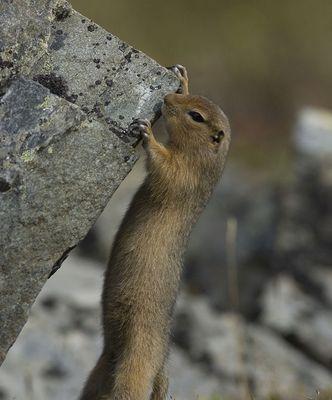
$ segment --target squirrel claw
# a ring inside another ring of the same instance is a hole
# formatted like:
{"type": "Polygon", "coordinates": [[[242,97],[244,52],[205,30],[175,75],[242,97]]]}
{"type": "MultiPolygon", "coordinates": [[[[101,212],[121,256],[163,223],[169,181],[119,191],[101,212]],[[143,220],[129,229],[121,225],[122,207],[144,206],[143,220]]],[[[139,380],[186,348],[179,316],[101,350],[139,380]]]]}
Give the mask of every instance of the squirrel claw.
{"type": "Polygon", "coordinates": [[[152,130],[150,121],[146,119],[135,119],[129,126],[129,131],[135,135],[136,136],[140,136],[145,142],[152,134],[152,130]]]}
{"type": "Polygon", "coordinates": [[[168,68],[177,76],[181,83],[181,86],[179,90],[179,93],[186,94],[188,94],[188,75],[187,71],[185,67],[179,64],[177,64],[168,68]]]}
{"type": "Polygon", "coordinates": [[[171,69],[178,77],[180,80],[183,79],[188,80],[188,75],[187,71],[185,67],[179,64],[177,64],[173,66],[172,65],[171,69]]]}

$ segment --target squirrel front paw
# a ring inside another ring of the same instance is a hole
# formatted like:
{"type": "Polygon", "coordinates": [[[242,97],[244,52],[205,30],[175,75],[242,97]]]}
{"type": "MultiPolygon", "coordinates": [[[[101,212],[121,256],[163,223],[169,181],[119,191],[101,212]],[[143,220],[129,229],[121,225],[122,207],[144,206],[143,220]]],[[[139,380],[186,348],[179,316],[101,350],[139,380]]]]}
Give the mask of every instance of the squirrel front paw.
{"type": "Polygon", "coordinates": [[[141,137],[143,141],[143,145],[146,145],[149,141],[150,139],[153,135],[151,124],[149,120],[145,119],[136,119],[130,124],[129,129],[135,136],[139,136],[141,137]]]}
{"type": "Polygon", "coordinates": [[[187,71],[185,67],[179,64],[177,64],[168,68],[177,76],[180,81],[181,85],[178,92],[182,94],[189,94],[189,82],[188,75],[187,71]]]}

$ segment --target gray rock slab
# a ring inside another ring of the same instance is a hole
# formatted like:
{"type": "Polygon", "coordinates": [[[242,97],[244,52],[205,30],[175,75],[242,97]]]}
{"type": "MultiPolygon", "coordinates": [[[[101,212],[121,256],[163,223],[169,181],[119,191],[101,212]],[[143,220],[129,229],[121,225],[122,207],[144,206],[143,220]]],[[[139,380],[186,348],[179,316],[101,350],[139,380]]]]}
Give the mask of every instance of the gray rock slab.
{"type": "Polygon", "coordinates": [[[131,169],[137,157],[132,148],[139,140],[127,133],[129,124],[138,116],[154,120],[159,115],[161,103],[165,94],[176,90],[179,85],[178,79],[168,70],[77,12],[64,0],[17,0],[0,2],[0,279],[0,364],[25,323],[31,305],[52,270],[57,268],[71,249],[85,236],[120,183],[131,169]]]}
{"type": "Polygon", "coordinates": [[[1,100],[0,107],[0,136],[2,156],[0,171],[0,219],[1,223],[0,238],[0,311],[0,341],[1,361],[26,320],[31,304],[45,282],[53,267],[62,257],[84,237],[104,207],[114,191],[130,170],[136,158],[132,150],[116,136],[112,135],[99,123],[95,121],[89,122],[85,114],[76,106],[50,93],[48,89],[35,82],[20,78],[13,82],[1,100]]]}
{"type": "Polygon", "coordinates": [[[281,275],[266,286],[262,299],[262,319],[265,324],[276,331],[286,336],[290,337],[301,346],[301,348],[323,365],[331,369],[332,361],[332,313],[329,307],[325,307],[312,297],[302,291],[301,289],[292,278],[285,275],[281,275]]]}
{"type": "Polygon", "coordinates": [[[245,392],[246,383],[251,382],[254,391],[252,394],[255,399],[264,399],[274,396],[287,399],[311,397],[315,395],[316,391],[330,389],[332,380],[330,371],[306,356],[288,343],[276,333],[257,324],[248,324],[236,314],[228,313],[219,314],[211,308],[203,297],[183,296],[178,303],[175,331],[174,335],[176,342],[188,352],[192,360],[204,362],[208,365],[211,375],[217,376],[221,379],[236,382],[237,393],[228,390],[227,386],[224,386],[224,396],[230,395],[236,398],[244,398],[241,393],[245,392]]]}
{"type": "Polygon", "coordinates": [[[306,156],[319,158],[329,156],[327,157],[332,157],[332,112],[328,110],[307,107],[307,108],[302,109],[298,116],[294,134],[294,139],[295,149],[302,154],[306,156]]]}
{"type": "Polygon", "coordinates": [[[309,265],[302,269],[303,273],[307,280],[313,282],[313,283],[317,289],[321,293],[321,297],[326,306],[332,310],[332,269],[330,265],[317,265],[311,266],[309,265]]]}
{"type": "Polygon", "coordinates": [[[109,131],[115,133],[124,140],[133,144],[137,142],[137,138],[129,137],[127,133],[128,124],[134,119],[140,117],[154,120],[159,114],[162,100],[164,95],[178,88],[179,82],[174,74],[141,52],[121,40],[71,8],[68,2],[60,0],[18,0],[14,2],[1,2],[0,7],[0,70],[4,79],[15,74],[22,74],[35,80],[49,88],[51,92],[76,104],[92,119],[96,119],[106,126],[109,131]]]}

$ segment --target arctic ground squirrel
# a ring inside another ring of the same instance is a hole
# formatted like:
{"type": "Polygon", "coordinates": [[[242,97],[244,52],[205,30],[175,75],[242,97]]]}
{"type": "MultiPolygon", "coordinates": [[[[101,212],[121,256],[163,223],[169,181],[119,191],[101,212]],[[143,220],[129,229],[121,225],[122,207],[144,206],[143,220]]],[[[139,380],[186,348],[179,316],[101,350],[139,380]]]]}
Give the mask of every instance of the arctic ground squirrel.
{"type": "Polygon", "coordinates": [[[157,142],[148,120],[137,120],[130,126],[131,130],[141,135],[146,153],[146,178],[134,197],[115,237],[107,270],[105,276],[102,298],[103,344],[102,354],[87,380],[80,399],[85,400],[163,400],[167,398],[168,388],[167,363],[172,316],[180,281],[183,256],[191,230],[208,201],[221,176],[228,152],[231,134],[228,119],[219,107],[204,97],[189,94],[187,73],[184,67],[178,65],[171,68],[181,81],[180,93],[172,93],[165,96],[162,112],[169,138],[167,145],[157,142]]]}

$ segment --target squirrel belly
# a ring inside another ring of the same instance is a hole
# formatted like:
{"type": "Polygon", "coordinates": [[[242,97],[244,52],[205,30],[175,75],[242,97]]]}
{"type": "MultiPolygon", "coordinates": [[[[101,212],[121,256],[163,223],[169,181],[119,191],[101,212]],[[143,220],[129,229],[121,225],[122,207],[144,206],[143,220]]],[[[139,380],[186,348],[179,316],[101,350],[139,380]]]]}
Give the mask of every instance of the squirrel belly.
{"type": "Polygon", "coordinates": [[[145,120],[137,120],[132,125],[132,129],[138,130],[142,137],[147,156],[147,176],[132,201],[115,238],[105,276],[102,298],[102,312],[104,345],[102,353],[87,381],[80,400],[166,400],[168,390],[167,361],[172,316],[181,277],[183,255],[186,249],[188,238],[193,226],[204,208],[222,174],[230,142],[230,130],[228,120],[219,107],[203,97],[189,95],[187,73],[183,67],[178,66],[173,69],[182,82],[182,94],[168,94],[164,99],[163,114],[170,141],[164,146],[155,139],[150,123],[145,120]]]}

